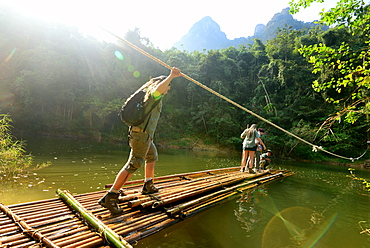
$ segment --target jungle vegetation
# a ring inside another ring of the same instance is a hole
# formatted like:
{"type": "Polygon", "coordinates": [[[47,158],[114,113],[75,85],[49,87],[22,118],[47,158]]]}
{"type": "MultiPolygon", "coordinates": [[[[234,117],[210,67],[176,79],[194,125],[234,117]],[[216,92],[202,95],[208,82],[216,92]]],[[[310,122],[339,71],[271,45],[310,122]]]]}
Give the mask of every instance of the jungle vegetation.
{"type": "MultiPolygon", "coordinates": [[[[175,48],[163,51],[155,47],[148,38],[142,37],[138,29],[129,31],[124,38],[167,64],[180,68],[185,74],[283,128],[314,144],[319,145],[332,152],[351,157],[358,157],[366,148],[367,134],[369,130],[369,25],[366,6],[356,5],[344,13],[339,11],[323,17],[322,22],[333,27],[325,32],[318,28],[294,30],[289,27],[279,29],[276,38],[265,42],[255,39],[254,44],[209,51],[205,53],[181,51],[175,48]],[[363,22],[356,20],[351,23],[347,20],[356,17],[362,18],[363,22]],[[340,12],[349,16],[340,16],[340,12]]],[[[0,18],[0,57],[2,62],[0,72],[0,113],[7,113],[13,120],[14,132],[101,139],[126,140],[127,128],[119,119],[118,112],[124,101],[151,76],[166,75],[168,70],[119,41],[108,43],[78,32],[77,28],[58,23],[48,23],[15,14],[9,10],[2,8],[0,18]]],[[[275,156],[314,160],[322,159],[328,155],[312,152],[312,148],[225,101],[183,78],[178,78],[172,83],[171,92],[164,99],[164,108],[156,133],[156,142],[188,147],[200,140],[204,142],[238,150],[241,146],[240,134],[246,126],[254,123],[267,130],[267,135],[263,138],[268,147],[273,150],[275,156]]],[[[296,12],[307,0],[293,6],[296,12]]]]}
{"type": "Polygon", "coordinates": [[[2,181],[26,176],[31,170],[40,169],[49,166],[52,162],[47,162],[35,165],[34,167],[33,163],[34,159],[32,155],[27,153],[25,149],[26,146],[25,141],[16,139],[12,134],[12,120],[9,115],[5,114],[0,114],[0,180],[2,181]]]}

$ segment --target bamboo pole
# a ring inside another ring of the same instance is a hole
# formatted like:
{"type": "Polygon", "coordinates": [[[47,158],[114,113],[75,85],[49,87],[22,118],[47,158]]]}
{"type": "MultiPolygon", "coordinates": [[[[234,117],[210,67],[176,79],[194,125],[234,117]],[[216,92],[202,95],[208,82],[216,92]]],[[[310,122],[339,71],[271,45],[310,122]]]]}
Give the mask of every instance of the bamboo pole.
{"type": "Polygon", "coordinates": [[[117,247],[128,248],[132,248],[132,246],[123,239],[121,238],[109,228],[104,225],[101,221],[92,214],[86,211],[86,210],[81,204],[77,202],[69,192],[58,189],[57,191],[58,195],[77,211],[78,211],[81,216],[91,225],[104,237],[108,240],[108,242],[116,246],[117,247]]]}
{"type": "MultiPolygon", "coordinates": [[[[209,177],[204,177],[184,182],[172,183],[171,185],[171,189],[162,191],[154,195],[160,195],[161,199],[162,198],[166,195],[172,195],[176,193],[177,192],[183,192],[184,188],[179,186],[183,186],[186,185],[186,187],[191,187],[189,186],[198,184],[198,181],[204,181],[215,177],[216,176],[213,176],[209,177]]],[[[151,196],[143,195],[140,193],[135,193],[133,199],[128,202],[128,206],[132,208],[153,200],[151,196]]],[[[120,200],[129,199],[131,195],[127,195],[128,192],[126,192],[126,196],[125,197],[121,197],[120,200]]],[[[225,177],[225,175],[216,175],[219,177],[225,177]]]]}
{"type": "Polygon", "coordinates": [[[27,234],[33,238],[37,240],[35,241],[41,242],[50,248],[57,248],[60,246],[57,246],[50,240],[37,231],[32,228],[23,220],[18,216],[13,213],[12,212],[8,207],[0,203],[0,210],[2,211],[15,221],[14,222],[18,224],[22,231],[22,232],[27,234]]]}
{"type": "Polygon", "coordinates": [[[152,196],[143,196],[137,199],[138,200],[133,200],[128,202],[128,206],[132,208],[139,206],[143,207],[142,208],[150,206],[156,202],[161,202],[167,199],[176,199],[176,197],[182,196],[189,191],[189,188],[194,188],[193,192],[200,188],[205,188],[211,184],[220,184],[222,188],[222,182],[235,179],[236,178],[242,180],[246,179],[239,175],[234,176],[230,178],[230,175],[217,175],[217,177],[212,177],[200,178],[196,180],[187,182],[186,187],[188,188],[181,187],[176,187],[173,189],[162,192],[157,193],[152,196]],[[160,198],[160,200],[156,200],[155,198],[160,198]]]}
{"type": "Polygon", "coordinates": [[[79,247],[77,248],[86,247],[97,247],[98,245],[102,245],[104,243],[103,239],[97,240],[96,237],[92,237],[69,245],[68,246],[64,246],[64,248],[74,248],[79,247]]]}
{"type": "Polygon", "coordinates": [[[282,173],[281,173],[270,176],[261,178],[260,178],[250,181],[240,184],[212,193],[202,197],[180,205],[170,210],[166,211],[169,216],[173,216],[177,214],[181,211],[187,208],[196,204],[213,198],[217,196],[226,192],[232,191],[249,184],[254,184],[267,178],[271,178],[282,175],[282,173]]]}
{"type": "MultiPolygon", "coordinates": [[[[184,173],[171,175],[163,176],[155,178],[156,183],[159,180],[167,179],[179,177],[185,177],[191,175],[203,174],[210,173],[227,171],[228,170],[233,171],[237,171],[241,168],[239,167],[227,167],[229,168],[224,168],[207,170],[195,172],[184,173]]],[[[145,181],[142,179],[138,180],[137,180],[126,182],[125,185],[127,185],[139,183],[143,183],[145,181]]],[[[107,188],[110,188],[112,185],[113,184],[109,184],[104,186],[107,188]]]]}
{"type": "Polygon", "coordinates": [[[104,241],[104,238],[101,237],[96,234],[95,232],[91,231],[87,231],[85,232],[79,233],[66,237],[57,240],[54,242],[60,246],[60,247],[64,247],[68,245],[74,244],[78,242],[80,242],[89,238],[96,237],[97,237],[103,241],[104,241]]]}
{"type": "Polygon", "coordinates": [[[284,173],[281,171],[275,171],[276,174],[253,181],[252,184],[244,184],[239,187],[233,192],[228,195],[218,196],[210,199],[210,200],[203,203],[199,203],[186,209],[185,213],[181,211],[181,216],[182,218],[186,218],[206,208],[208,208],[218,203],[226,198],[228,198],[238,193],[238,192],[253,188],[258,186],[263,183],[263,184],[276,179],[277,178],[290,176],[296,174],[294,173],[284,173]]]}
{"type": "Polygon", "coordinates": [[[136,222],[129,226],[118,228],[115,231],[121,235],[125,235],[130,233],[132,232],[136,232],[144,228],[146,228],[153,225],[166,220],[169,217],[164,214],[163,212],[152,217],[147,219],[143,219],[142,221],[136,222]]]}
{"type": "Polygon", "coordinates": [[[14,242],[10,244],[9,243],[9,247],[16,248],[27,248],[31,247],[35,245],[38,245],[36,241],[32,240],[33,241],[28,241],[14,242]]]}
{"type": "Polygon", "coordinates": [[[193,191],[185,192],[178,196],[161,200],[162,201],[157,201],[151,206],[154,208],[178,201],[181,200],[185,199],[189,197],[192,197],[196,195],[203,194],[212,190],[213,190],[224,187],[228,185],[234,184],[246,179],[243,177],[234,177],[232,178],[227,178],[224,180],[211,182],[210,184],[203,186],[205,187],[200,187],[193,191]]]}
{"type": "Polygon", "coordinates": [[[157,232],[175,224],[182,220],[179,219],[167,219],[147,230],[141,232],[137,232],[127,237],[126,238],[127,241],[131,243],[132,243],[139,240],[149,236],[157,232]]]}
{"type": "Polygon", "coordinates": [[[0,245],[7,243],[9,243],[17,240],[21,240],[25,238],[26,238],[28,237],[24,234],[18,234],[8,237],[1,237],[0,241],[0,245]]]}

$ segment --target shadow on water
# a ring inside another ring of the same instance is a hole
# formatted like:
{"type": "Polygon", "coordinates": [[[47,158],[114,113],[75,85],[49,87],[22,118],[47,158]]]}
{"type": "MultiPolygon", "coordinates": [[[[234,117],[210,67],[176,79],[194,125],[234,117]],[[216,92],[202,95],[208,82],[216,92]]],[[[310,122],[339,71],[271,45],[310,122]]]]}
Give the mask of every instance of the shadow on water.
{"type": "MultiPolygon", "coordinates": [[[[363,234],[359,222],[364,220],[363,227],[370,228],[369,194],[361,183],[348,178],[349,173],[346,167],[329,165],[291,162],[273,160],[271,167],[275,169],[283,169],[295,171],[295,175],[241,194],[142,240],[135,244],[136,248],[173,247],[288,247],[334,247],[338,248],[357,247],[370,247],[370,236],[363,234]]],[[[111,184],[127,158],[129,150],[125,144],[102,143],[71,140],[37,139],[28,141],[29,151],[41,162],[52,160],[52,166],[37,171],[28,178],[21,178],[9,183],[1,185],[0,195],[2,204],[11,204],[55,197],[56,188],[67,189],[74,193],[80,193],[103,190],[106,184],[111,184]]],[[[240,154],[231,154],[159,149],[159,161],[156,166],[156,176],[219,168],[239,166],[240,154]]],[[[356,175],[369,179],[370,171],[356,169],[356,175]]],[[[132,180],[143,179],[143,167],[133,175],[132,180]]]]}

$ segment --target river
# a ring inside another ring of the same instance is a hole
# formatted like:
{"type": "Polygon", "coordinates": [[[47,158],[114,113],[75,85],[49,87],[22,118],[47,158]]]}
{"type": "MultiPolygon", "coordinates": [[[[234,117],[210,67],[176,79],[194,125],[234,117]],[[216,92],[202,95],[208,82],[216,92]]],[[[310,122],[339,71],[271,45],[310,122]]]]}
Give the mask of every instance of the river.
{"type": "MultiPolygon", "coordinates": [[[[366,191],[362,182],[348,178],[349,172],[347,167],[312,163],[302,163],[273,160],[271,168],[295,171],[295,175],[260,187],[254,190],[244,192],[239,195],[142,240],[133,246],[138,248],[191,247],[233,248],[238,247],[309,247],[322,248],[326,247],[345,248],[352,247],[361,248],[370,247],[370,234],[360,233],[366,228],[370,228],[370,193],[366,191]]],[[[67,189],[74,193],[82,193],[102,190],[106,184],[111,184],[127,158],[129,150],[125,144],[46,138],[28,138],[27,151],[34,155],[36,162],[52,161],[52,165],[37,171],[25,178],[16,178],[11,182],[1,182],[0,202],[8,205],[25,202],[56,197],[55,192],[57,188],[67,189]]],[[[159,150],[159,161],[156,166],[156,176],[220,168],[240,166],[240,153],[230,154],[201,151],[197,152],[182,150],[159,150]]],[[[356,176],[370,179],[370,170],[355,169],[356,176]]],[[[133,176],[131,180],[144,178],[142,167],[133,176]]]]}

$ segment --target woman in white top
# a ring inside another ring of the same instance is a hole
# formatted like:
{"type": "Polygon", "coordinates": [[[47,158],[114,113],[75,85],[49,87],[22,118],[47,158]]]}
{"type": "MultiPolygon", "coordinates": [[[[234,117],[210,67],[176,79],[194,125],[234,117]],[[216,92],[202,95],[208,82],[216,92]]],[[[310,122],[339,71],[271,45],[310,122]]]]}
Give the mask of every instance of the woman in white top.
{"type": "Polygon", "coordinates": [[[256,124],[252,124],[251,127],[244,130],[240,137],[244,138],[243,143],[242,159],[241,163],[241,167],[240,171],[242,172],[246,171],[245,166],[246,166],[246,162],[249,156],[249,160],[248,173],[256,173],[252,170],[253,166],[254,159],[256,148],[256,144],[255,140],[257,139],[259,143],[263,146],[263,149],[266,149],[266,147],[262,140],[260,139],[260,135],[257,131],[256,126],[256,124]]]}

